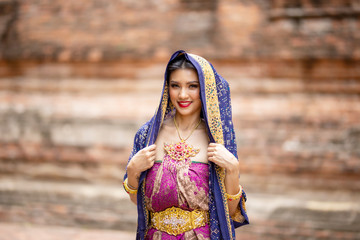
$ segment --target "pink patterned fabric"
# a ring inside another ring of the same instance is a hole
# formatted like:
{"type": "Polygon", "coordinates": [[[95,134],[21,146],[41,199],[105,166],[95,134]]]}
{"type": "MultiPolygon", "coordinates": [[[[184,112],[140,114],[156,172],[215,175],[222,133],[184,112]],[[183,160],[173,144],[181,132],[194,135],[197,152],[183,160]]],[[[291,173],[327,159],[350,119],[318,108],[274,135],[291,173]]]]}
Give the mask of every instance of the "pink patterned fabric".
{"type": "MultiPolygon", "coordinates": [[[[208,205],[209,181],[209,164],[191,162],[190,159],[179,161],[174,160],[166,154],[162,163],[156,162],[147,175],[145,184],[145,198],[146,206],[149,211],[155,212],[162,211],[173,206],[181,208],[185,210],[191,210],[197,209],[209,211],[208,205]]],[[[147,232],[146,239],[169,239],[173,240],[188,239],[210,239],[210,229],[208,224],[204,226],[175,236],[157,230],[152,228],[147,232]]]]}

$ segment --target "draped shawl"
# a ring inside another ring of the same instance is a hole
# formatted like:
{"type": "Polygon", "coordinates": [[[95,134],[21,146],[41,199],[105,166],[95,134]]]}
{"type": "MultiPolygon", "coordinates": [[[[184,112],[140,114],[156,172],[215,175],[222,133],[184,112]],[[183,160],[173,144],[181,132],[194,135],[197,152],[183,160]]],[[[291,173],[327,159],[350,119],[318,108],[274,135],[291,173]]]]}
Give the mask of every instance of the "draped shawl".
{"type": "MultiPolygon", "coordinates": [[[[202,110],[201,114],[205,121],[210,142],[222,144],[237,158],[237,148],[235,138],[235,134],[232,119],[232,112],[229,85],[226,80],[219,75],[211,63],[199,56],[181,50],[174,53],[171,57],[168,64],[179,55],[183,54],[195,67],[198,75],[200,87],[200,96],[202,104],[202,110]]],[[[210,223],[211,239],[235,239],[235,228],[249,223],[245,207],[246,195],[244,191],[242,193],[242,198],[239,204],[237,216],[235,219],[230,217],[228,207],[228,203],[225,194],[225,186],[224,182],[225,174],[225,170],[210,161],[209,176],[209,205],[210,223]]],[[[160,104],[153,117],[138,130],[135,136],[133,148],[128,161],[140,150],[147,146],[154,144],[162,124],[165,118],[170,117],[174,110],[170,103],[169,97],[168,74],[166,69],[160,104]]],[[[145,204],[145,187],[144,180],[148,171],[145,171],[140,174],[139,189],[137,195],[138,222],[136,239],[143,240],[147,232],[149,220],[149,214],[145,204]]],[[[128,177],[125,173],[124,180],[128,177]]]]}

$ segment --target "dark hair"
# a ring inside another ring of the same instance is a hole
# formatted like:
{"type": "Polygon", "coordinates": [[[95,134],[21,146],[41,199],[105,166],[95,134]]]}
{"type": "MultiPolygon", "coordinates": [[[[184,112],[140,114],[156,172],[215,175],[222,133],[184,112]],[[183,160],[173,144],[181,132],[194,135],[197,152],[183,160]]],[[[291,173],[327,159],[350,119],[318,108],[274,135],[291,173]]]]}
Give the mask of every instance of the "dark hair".
{"type": "Polygon", "coordinates": [[[168,64],[167,71],[167,81],[169,81],[169,77],[171,74],[173,72],[178,69],[192,69],[196,71],[196,69],[194,65],[187,59],[186,60],[185,54],[180,54],[168,64]]]}

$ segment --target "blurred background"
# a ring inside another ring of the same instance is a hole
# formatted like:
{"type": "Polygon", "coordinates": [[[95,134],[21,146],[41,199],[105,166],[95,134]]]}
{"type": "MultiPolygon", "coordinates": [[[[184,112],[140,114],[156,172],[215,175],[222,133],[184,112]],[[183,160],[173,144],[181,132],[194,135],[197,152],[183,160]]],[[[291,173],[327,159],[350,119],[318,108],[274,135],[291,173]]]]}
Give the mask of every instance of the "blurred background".
{"type": "Polygon", "coordinates": [[[360,0],[354,0],[78,0],[0,0],[0,240],[111,239],[134,239],[136,226],[136,206],[131,204],[122,187],[122,179],[136,130],[153,115],[159,102],[165,67],[171,54],[180,48],[205,57],[230,84],[232,97],[233,116],[236,130],[243,185],[248,195],[247,210],[252,224],[237,230],[237,239],[247,240],[312,239],[360,239],[360,0]]]}

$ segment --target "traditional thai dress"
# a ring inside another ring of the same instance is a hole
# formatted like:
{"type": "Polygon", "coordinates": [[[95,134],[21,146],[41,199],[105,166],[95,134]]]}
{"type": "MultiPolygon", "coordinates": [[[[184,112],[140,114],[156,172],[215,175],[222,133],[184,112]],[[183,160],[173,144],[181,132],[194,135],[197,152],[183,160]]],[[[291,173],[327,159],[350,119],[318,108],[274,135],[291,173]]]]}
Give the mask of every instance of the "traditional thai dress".
{"type": "MultiPolygon", "coordinates": [[[[138,220],[137,239],[143,240],[148,239],[235,239],[235,228],[249,223],[245,207],[246,195],[242,190],[242,196],[235,215],[230,217],[224,180],[226,171],[212,162],[208,164],[191,162],[191,156],[181,161],[174,160],[174,156],[168,150],[161,162],[155,163],[153,167],[140,175],[139,188],[137,195],[138,220]],[[191,220],[191,224],[185,221],[191,220]]],[[[170,59],[169,63],[181,53],[195,66],[199,79],[202,108],[201,116],[204,120],[207,128],[208,136],[210,142],[222,144],[237,158],[237,151],[232,116],[230,90],[227,82],[218,74],[210,63],[201,57],[181,51],[176,51],[170,59]]],[[[154,116],[139,129],[135,137],[133,149],[129,161],[140,149],[155,143],[159,131],[164,120],[174,116],[175,109],[170,105],[166,70],[163,89],[160,104],[154,116]]],[[[126,173],[124,179],[128,178],[126,173]]]]}
{"type": "MultiPolygon", "coordinates": [[[[209,200],[208,196],[209,192],[209,165],[202,163],[193,163],[189,161],[185,164],[176,161],[167,155],[164,158],[164,164],[158,162],[150,169],[146,178],[145,193],[145,200],[147,209],[152,213],[157,212],[161,212],[167,209],[174,209],[179,208],[188,211],[201,210],[208,213],[209,207],[209,200]]],[[[188,239],[210,239],[210,225],[205,220],[203,225],[191,230],[184,232],[179,232],[178,225],[179,221],[186,221],[186,219],[171,219],[168,214],[166,230],[172,234],[159,230],[150,222],[151,227],[147,233],[146,239],[167,239],[171,240],[188,239]]]]}

